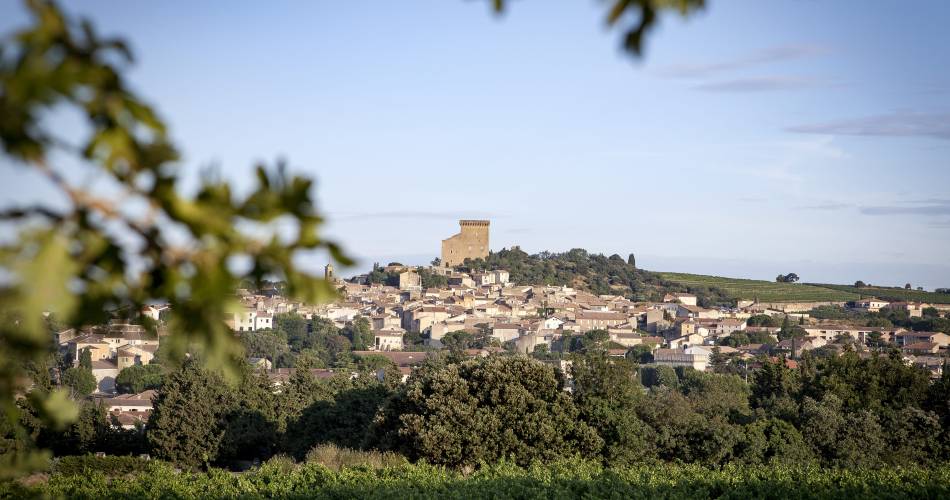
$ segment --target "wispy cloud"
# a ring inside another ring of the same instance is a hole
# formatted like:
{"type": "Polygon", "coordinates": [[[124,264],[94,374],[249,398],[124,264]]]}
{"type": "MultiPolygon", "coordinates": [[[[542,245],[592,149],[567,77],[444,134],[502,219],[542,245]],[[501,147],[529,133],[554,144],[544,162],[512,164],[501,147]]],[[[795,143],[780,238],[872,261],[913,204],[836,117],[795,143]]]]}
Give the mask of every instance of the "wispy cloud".
{"type": "Polygon", "coordinates": [[[786,128],[788,132],[842,135],[874,136],[893,137],[926,137],[950,140],[950,112],[933,113],[921,112],[895,112],[889,114],[877,115],[853,119],[801,125],[786,128]]]}
{"type": "Polygon", "coordinates": [[[950,215],[950,200],[940,199],[929,199],[927,200],[913,200],[900,202],[892,205],[866,206],[860,208],[861,213],[867,215],[912,215],[935,216],[950,215]]]}
{"type": "Polygon", "coordinates": [[[853,207],[854,205],[846,203],[823,203],[825,204],[820,204],[800,206],[795,208],[801,210],[833,211],[848,209],[853,207]]]}
{"type": "Polygon", "coordinates": [[[693,87],[694,89],[699,90],[717,92],[738,92],[736,93],[790,90],[794,90],[819,86],[823,84],[817,80],[806,78],[779,76],[764,76],[760,77],[741,78],[701,84],[693,87]]]}
{"type": "Polygon", "coordinates": [[[423,219],[446,220],[473,218],[498,218],[502,216],[496,213],[482,212],[438,212],[416,211],[385,211],[381,212],[341,213],[330,214],[329,219],[339,221],[348,221],[382,219],[423,219]]]}
{"type": "Polygon", "coordinates": [[[704,64],[685,64],[668,66],[659,70],[659,74],[664,77],[675,78],[705,78],[726,72],[744,69],[761,65],[813,56],[828,52],[825,48],[818,46],[817,45],[790,45],[768,48],[736,59],[704,64]]]}

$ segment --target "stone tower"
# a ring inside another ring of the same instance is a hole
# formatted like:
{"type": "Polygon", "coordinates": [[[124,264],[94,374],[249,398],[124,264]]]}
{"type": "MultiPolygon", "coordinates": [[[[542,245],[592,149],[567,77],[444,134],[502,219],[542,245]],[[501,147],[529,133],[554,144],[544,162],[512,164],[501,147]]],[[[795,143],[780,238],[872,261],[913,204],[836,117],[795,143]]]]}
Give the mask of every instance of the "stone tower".
{"type": "Polygon", "coordinates": [[[454,235],[449,238],[442,240],[441,260],[442,266],[451,267],[461,265],[466,258],[487,258],[489,251],[489,220],[460,220],[460,233],[454,235]]]}
{"type": "Polygon", "coordinates": [[[334,274],[334,268],[331,264],[327,264],[325,267],[325,280],[329,281],[333,281],[335,277],[334,274]]]}

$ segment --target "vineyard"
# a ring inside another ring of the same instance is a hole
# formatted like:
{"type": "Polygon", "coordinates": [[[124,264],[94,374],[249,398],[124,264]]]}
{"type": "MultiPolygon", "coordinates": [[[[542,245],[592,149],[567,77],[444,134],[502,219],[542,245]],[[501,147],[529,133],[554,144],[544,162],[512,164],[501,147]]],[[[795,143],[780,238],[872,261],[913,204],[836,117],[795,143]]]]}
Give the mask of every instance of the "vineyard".
{"type": "Polygon", "coordinates": [[[838,291],[860,295],[862,297],[871,297],[880,298],[885,300],[919,302],[934,304],[950,304],[950,294],[900,288],[867,286],[859,288],[851,285],[814,284],[810,286],[822,287],[838,291]]]}
{"type": "Polygon", "coordinates": [[[205,473],[178,473],[169,465],[153,462],[142,473],[117,475],[110,478],[96,471],[67,475],[54,474],[46,480],[32,481],[27,487],[21,483],[0,483],[0,497],[97,498],[515,498],[902,498],[947,498],[950,494],[950,465],[934,468],[840,469],[825,469],[813,466],[757,466],[731,465],[719,468],[686,465],[638,466],[607,469],[593,463],[576,460],[526,468],[503,463],[484,467],[467,475],[448,469],[421,464],[381,468],[363,466],[333,471],[319,464],[295,464],[291,460],[276,458],[249,472],[236,474],[214,469],[205,473]]]}
{"type": "Polygon", "coordinates": [[[741,299],[757,300],[761,302],[800,302],[849,301],[859,299],[860,295],[849,290],[833,289],[828,286],[792,283],[783,283],[766,281],[691,274],[662,272],[660,275],[662,279],[691,288],[718,288],[732,298],[741,299]]]}

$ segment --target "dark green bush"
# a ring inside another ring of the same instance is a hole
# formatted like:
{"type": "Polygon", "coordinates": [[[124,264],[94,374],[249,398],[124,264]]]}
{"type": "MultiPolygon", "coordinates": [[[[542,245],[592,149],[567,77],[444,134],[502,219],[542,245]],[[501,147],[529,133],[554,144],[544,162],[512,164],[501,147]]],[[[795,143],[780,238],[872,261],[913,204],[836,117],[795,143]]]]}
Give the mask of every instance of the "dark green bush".
{"type": "Polygon", "coordinates": [[[128,474],[144,472],[150,464],[149,460],[131,456],[98,456],[90,454],[89,455],[67,456],[54,460],[52,467],[54,474],[62,476],[85,475],[96,472],[109,476],[120,476],[128,474]]]}

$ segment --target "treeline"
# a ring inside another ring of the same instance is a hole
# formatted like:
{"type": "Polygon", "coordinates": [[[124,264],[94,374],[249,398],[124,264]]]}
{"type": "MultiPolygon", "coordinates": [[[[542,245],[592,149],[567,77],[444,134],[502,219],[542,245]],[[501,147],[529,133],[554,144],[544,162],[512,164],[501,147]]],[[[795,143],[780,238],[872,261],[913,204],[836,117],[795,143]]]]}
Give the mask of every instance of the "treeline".
{"type": "Polygon", "coordinates": [[[734,305],[735,301],[721,290],[709,287],[688,287],[664,280],[658,274],[637,268],[634,255],[630,254],[626,259],[617,254],[609,256],[591,253],[583,249],[574,249],[561,253],[544,252],[529,254],[517,247],[490,253],[486,259],[467,259],[463,266],[474,271],[503,269],[509,271],[511,281],[518,284],[543,284],[575,287],[598,295],[607,294],[622,295],[634,301],[659,301],[668,292],[688,292],[696,294],[700,305],[707,307],[719,305],[734,305]]]}
{"type": "Polygon", "coordinates": [[[429,358],[403,385],[394,366],[380,357],[359,358],[354,370],[325,379],[314,378],[308,370],[299,370],[276,391],[263,373],[249,369],[231,384],[193,360],[167,376],[146,428],[122,432],[110,429],[102,411],[87,401],[81,421],[64,430],[37,428],[29,421],[38,442],[61,454],[101,451],[114,454],[146,452],[184,467],[233,466],[285,453],[301,461],[317,445],[328,444],[357,449],[397,453],[411,460],[464,468],[506,460],[522,465],[576,458],[596,461],[611,467],[673,462],[717,466],[728,464],[809,464],[840,467],[930,466],[950,459],[950,370],[932,384],[925,371],[905,365],[897,354],[862,358],[850,351],[839,357],[817,358],[803,356],[796,370],[765,361],[748,382],[736,375],[699,372],[689,369],[651,369],[592,350],[572,355],[572,381],[567,381],[553,366],[522,355],[498,355],[472,359],[455,352],[429,358]],[[574,391],[563,391],[566,382],[574,391]]]}
{"type": "Polygon", "coordinates": [[[294,313],[275,314],[274,321],[275,329],[238,333],[248,357],[270,359],[274,367],[325,368],[344,368],[352,366],[355,361],[351,354],[353,350],[365,350],[375,342],[369,321],[363,317],[357,317],[343,328],[337,327],[332,321],[325,318],[315,317],[310,320],[294,313]]]}

